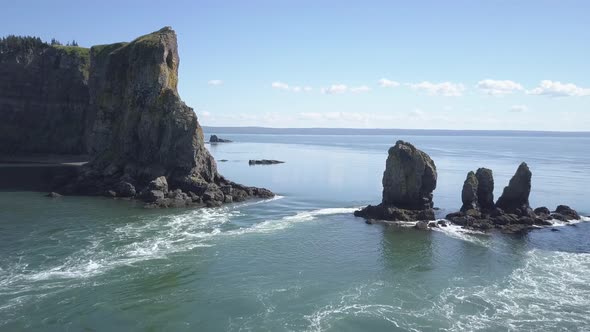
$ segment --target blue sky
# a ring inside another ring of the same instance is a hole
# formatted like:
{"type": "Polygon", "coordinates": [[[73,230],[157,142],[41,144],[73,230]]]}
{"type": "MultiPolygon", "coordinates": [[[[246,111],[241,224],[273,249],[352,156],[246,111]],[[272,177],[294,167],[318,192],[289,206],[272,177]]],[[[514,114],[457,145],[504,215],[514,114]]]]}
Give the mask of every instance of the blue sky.
{"type": "Polygon", "coordinates": [[[202,125],[294,127],[424,128],[459,129],[495,129],[585,131],[590,130],[590,1],[584,1],[340,1],[116,1],[104,0],[97,2],[65,1],[22,1],[6,2],[0,15],[0,34],[37,35],[44,39],[77,40],[81,46],[127,41],[170,24],[177,32],[181,59],[179,88],[181,96],[197,113],[202,125]]]}

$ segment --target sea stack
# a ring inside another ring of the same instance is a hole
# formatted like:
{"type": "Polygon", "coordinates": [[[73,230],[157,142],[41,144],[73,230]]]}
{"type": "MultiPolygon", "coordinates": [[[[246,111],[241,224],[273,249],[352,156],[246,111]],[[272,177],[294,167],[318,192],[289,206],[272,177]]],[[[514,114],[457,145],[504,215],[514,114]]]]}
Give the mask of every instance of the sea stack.
{"type": "Polygon", "coordinates": [[[508,186],[505,187],[502,194],[498,200],[495,206],[506,212],[511,213],[521,214],[530,208],[529,203],[529,197],[531,189],[531,182],[532,174],[527,164],[523,161],[519,166],[516,172],[509,182],[508,186]]]}
{"type": "Polygon", "coordinates": [[[436,187],[437,175],[435,163],[426,153],[416,148],[411,144],[400,140],[389,150],[382,181],[383,187],[382,200],[381,204],[374,206],[370,205],[354,213],[357,216],[375,220],[396,221],[434,220],[433,200],[433,192],[436,187]]]}
{"type": "Polygon", "coordinates": [[[547,207],[541,207],[534,210],[529,206],[529,197],[531,189],[532,172],[524,161],[519,166],[516,172],[509,182],[498,201],[494,204],[493,199],[494,180],[491,169],[481,168],[475,173],[469,172],[464,183],[461,195],[463,204],[459,212],[449,214],[445,217],[452,222],[470,229],[485,231],[493,229],[498,229],[510,233],[526,231],[537,226],[551,226],[554,219],[566,221],[580,218],[576,211],[566,206],[561,205],[557,207],[555,212],[551,213],[547,207]]]}

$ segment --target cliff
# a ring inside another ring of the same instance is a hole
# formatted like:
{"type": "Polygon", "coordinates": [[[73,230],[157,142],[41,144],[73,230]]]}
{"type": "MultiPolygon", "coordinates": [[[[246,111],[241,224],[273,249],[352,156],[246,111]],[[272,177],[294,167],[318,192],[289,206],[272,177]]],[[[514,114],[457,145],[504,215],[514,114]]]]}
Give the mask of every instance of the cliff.
{"type": "Polygon", "coordinates": [[[82,154],[86,153],[86,141],[89,117],[89,103],[88,80],[90,62],[88,49],[70,46],[52,46],[32,38],[9,37],[2,39],[0,50],[0,153],[45,153],[82,154]],[[23,46],[23,41],[32,41],[23,46]]]}
{"type": "Polygon", "coordinates": [[[46,115],[51,119],[50,123],[27,127],[15,120],[9,121],[14,143],[24,139],[38,140],[44,127],[58,146],[52,149],[46,141],[41,152],[72,153],[88,152],[90,160],[81,170],[78,176],[59,190],[67,194],[103,195],[141,199],[156,207],[181,206],[200,204],[214,206],[251,197],[273,197],[272,193],[266,189],[242,186],[227,180],[218,174],[215,161],[204,146],[204,137],[196,115],[180,98],[177,91],[179,59],[176,35],[172,28],[167,27],[127,43],[92,46],[87,57],[81,56],[82,52],[72,52],[72,48],[41,46],[30,55],[16,57],[14,61],[2,60],[3,65],[18,79],[18,85],[2,80],[12,93],[10,101],[12,106],[2,110],[2,116],[9,117],[14,113],[22,118],[46,115]],[[38,76],[43,78],[36,83],[38,76]]]}

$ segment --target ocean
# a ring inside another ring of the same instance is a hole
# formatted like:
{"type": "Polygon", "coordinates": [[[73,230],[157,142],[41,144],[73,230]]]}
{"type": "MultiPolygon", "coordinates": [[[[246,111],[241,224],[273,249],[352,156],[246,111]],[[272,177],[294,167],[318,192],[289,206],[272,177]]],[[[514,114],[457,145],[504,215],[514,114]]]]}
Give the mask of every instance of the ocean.
{"type": "Polygon", "coordinates": [[[447,331],[590,331],[590,217],[569,225],[562,223],[521,235],[469,233],[456,226],[427,231],[371,225],[351,214],[361,206],[380,202],[382,177],[388,148],[401,138],[428,153],[438,166],[438,184],[433,197],[439,218],[460,208],[462,184],[468,171],[487,166],[494,171],[496,199],[522,160],[527,162],[533,174],[530,205],[553,208],[566,203],[586,216],[590,214],[590,134],[433,132],[409,131],[360,135],[312,134],[250,134],[227,129],[220,133],[206,127],[207,132],[235,142],[207,146],[218,162],[219,173],[236,182],[269,188],[278,194],[274,199],[249,201],[208,209],[149,210],[134,202],[93,197],[64,197],[52,200],[37,192],[0,192],[0,331],[447,331]],[[278,159],[285,164],[248,166],[248,159],[278,159]]]}

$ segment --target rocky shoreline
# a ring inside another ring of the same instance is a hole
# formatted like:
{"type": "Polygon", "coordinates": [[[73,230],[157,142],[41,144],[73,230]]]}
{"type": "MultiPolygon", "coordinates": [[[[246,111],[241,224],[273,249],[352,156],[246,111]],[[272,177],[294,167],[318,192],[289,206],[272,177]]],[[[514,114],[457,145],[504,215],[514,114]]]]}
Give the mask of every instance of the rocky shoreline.
{"type": "MultiPolygon", "coordinates": [[[[78,144],[89,157],[89,162],[77,168],[77,173],[49,190],[64,195],[98,195],[140,200],[150,207],[217,206],[250,198],[269,198],[275,195],[265,188],[248,187],[229,181],[218,173],[216,162],[205,147],[205,139],[195,112],[180,99],[177,89],[179,60],[176,34],[169,26],[155,32],[140,37],[130,42],[94,46],[89,49],[77,48],[79,52],[87,55],[83,70],[85,74],[77,86],[83,98],[70,98],[78,103],[75,108],[67,105],[68,98],[63,98],[62,104],[71,112],[79,111],[84,121],[70,122],[61,119],[51,119],[46,122],[54,124],[54,128],[44,128],[49,132],[60,132],[63,126],[78,132],[78,144]]],[[[23,81],[18,84],[29,86],[28,79],[50,86],[56,82],[47,81],[44,68],[45,61],[35,60],[48,53],[52,46],[40,45],[43,50],[23,55],[23,51],[15,50],[14,60],[10,57],[0,59],[0,68],[8,68],[15,73],[37,67],[21,66],[22,58],[42,68],[26,76],[14,75],[23,81]]],[[[33,137],[37,128],[21,128],[20,122],[11,123],[14,118],[8,117],[1,125],[33,137]]],[[[59,143],[43,147],[46,153],[63,153],[59,143]]],[[[34,117],[38,109],[24,106],[19,112],[34,117]]],[[[67,91],[57,91],[56,96],[68,95],[67,91]]],[[[21,103],[18,96],[10,105],[21,103]]],[[[73,65],[71,70],[77,72],[82,70],[73,65]]]]}
{"type": "Polygon", "coordinates": [[[436,221],[432,198],[436,186],[437,176],[435,163],[427,154],[404,141],[398,141],[389,151],[383,178],[383,195],[382,202],[375,206],[370,205],[353,213],[356,216],[365,218],[367,223],[380,223],[395,225],[406,222],[415,222],[415,228],[447,227],[447,221],[467,229],[486,232],[496,230],[508,233],[524,232],[535,228],[553,225],[552,219],[567,223],[571,220],[580,220],[580,215],[567,205],[560,205],[552,212],[546,207],[539,207],[533,210],[529,203],[532,173],[526,163],[522,162],[500,197],[494,203],[494,182],[492,169],[480,168],[475,172],[469,172],[464,182],[461,194],[463,204],[460,211],[448,214],[444,220],[436,221]]]}

